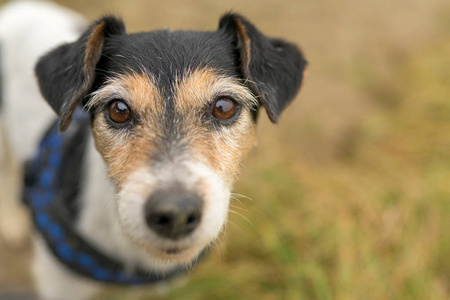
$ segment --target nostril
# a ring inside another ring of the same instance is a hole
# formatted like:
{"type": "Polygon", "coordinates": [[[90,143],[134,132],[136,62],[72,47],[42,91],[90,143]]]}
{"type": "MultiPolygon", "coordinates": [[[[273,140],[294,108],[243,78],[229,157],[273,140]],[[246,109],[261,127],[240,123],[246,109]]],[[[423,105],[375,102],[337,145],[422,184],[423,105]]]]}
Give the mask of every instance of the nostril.
{"type": "Polygon", "coordinates": [[[195,212],[196,213],[191,213],[188,217],[186,221],[186,225],[190,228],[194,229],[196,227],[200,220],[201,215],[199,213],[195,212]]]}
{"type": "Polygon", "coordinates": [[[192,232],[197,226],[199,222],[200,224],[200,219],[201,215],[197,213],[189,215],[187,219],[186,220],[186,232],[188,233],[192,232]]]}
{"type": "Polygon", "coordinates": [[[172,221],[171,222],[171,217],[167,216],[168,215],[164,215],[160,217],[158,221],[157,219],[157,224],[163,226],[170,224],[172,221]]]}
{"type": "Polygon", "coordinates": [[[172,222],[172,216],[168,214],[151,214],[147,219],[147,221],[148,225],[152,226],[156,226],[161,228],[169,226],[172,222]]]}
{"type": "Polygon", "coordinates": [[[189,216],[187,222],[188,225],[193,224],[197,222],[197,220],[196,216],[189,216]]]}

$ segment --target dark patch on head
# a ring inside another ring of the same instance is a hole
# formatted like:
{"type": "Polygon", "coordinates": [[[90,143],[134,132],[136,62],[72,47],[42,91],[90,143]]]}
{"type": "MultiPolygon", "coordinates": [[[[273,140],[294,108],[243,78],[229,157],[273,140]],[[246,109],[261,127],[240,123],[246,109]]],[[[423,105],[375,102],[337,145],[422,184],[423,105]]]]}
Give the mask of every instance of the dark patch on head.
{"type": "MultiPolygon", "coordinates": [[[[96,86],[100,87],[108,77],[115,77],[115,74],[126,74],[135,73],[145,76],[149,75],[155,79],[155,84],[163,99],[162,110],[157,112],[158,119],[162,121],[161,136],[161,148],[173,141],[177,141],[179,136],[183,136],[184,129],[180,122],[183,118],[176,109],[174,90],[177,84],[181,82],[190,71],[207,68],[215,70],[219,73],[228,76],[238,76],[238,68],[235,63],[235,50],[231,37],[213,32],[173,31],[165,30],[152,32],[123,35],[116,35],[106,39],[102,57],[97,66],[97,73],[96,86]]],[[[170,151],[177,147],[171,147],[170,151]]]]}
{"type": "Polygon", "coordinates": [[[130,71],[138,73],[148,72],[153,75],[157,86],[168,102],[173,101],[173,85],[182,80],[187,71],[209,67],[229,76],[238,76],[234,55],[234,50],[231,37],[220,35],[215,32],[173,31],[166,30],[153,32],[114,36],[106,39],[103,56],[97,67],[98,73],[102,75],[98,79],[97,83],[101,84],[105,76],[111,76],[115,73],[126,73],[130,71]]]}

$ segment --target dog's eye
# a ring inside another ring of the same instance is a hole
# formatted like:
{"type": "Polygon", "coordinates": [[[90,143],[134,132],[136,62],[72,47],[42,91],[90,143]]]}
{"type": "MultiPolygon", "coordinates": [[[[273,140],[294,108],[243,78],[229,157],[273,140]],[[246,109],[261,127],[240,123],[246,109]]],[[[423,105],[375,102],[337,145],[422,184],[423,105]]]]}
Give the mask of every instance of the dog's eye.
{"type": "Polygon", "coordinates": [[[220,98],[215,101],[213,105],[212,112],[212,114],[215,118],[224,120],[232,118],[235,114],[237,109],[237,106],[235,102],[229,98],[220,98]]]}
{"type": "Polygon", "coordinates": [[[122,101],[118,100],[113,100],[109,105],[109,115],[112,121],[116,122],[117,123],[123,123],[129,121],[131,118],[131,111],[128,105],[122,101]]]}

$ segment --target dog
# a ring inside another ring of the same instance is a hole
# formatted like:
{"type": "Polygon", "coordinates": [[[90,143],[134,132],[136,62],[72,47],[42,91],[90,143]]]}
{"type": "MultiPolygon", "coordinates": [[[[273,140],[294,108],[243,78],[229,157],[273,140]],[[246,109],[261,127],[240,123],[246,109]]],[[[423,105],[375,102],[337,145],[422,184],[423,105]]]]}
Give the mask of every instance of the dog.
{"type": "MultiPolygon", "coordinates": [[[[35,224],[32,238],[34,251],[33,272],[38,294],[43,299],[89,299],[106,283],[129,284],[157,283],[178,276],[189,270],[219,236],[226,222],[229,200],[241,163],[255,143],[255,128],[259,108],[264,107],[270,120],[275,123],[284,109],[295,97],[300,88],[307,63],[299,49],[289,42],[265,36],[245,18],[237,14],[228,13],[221,17],[217,31],[175,31],[165,30],[128,34],[122,21],[114,16],[105,16],[84,29],[84,21],[80,16],[50,3],[37,1],[24,1],[10,3],[0,14],[0,39],[2,70],[2,125],[6,130],[5,137],[15,157],[24,166],[23,198],[35,224]],[[29,76],[34,65],[38,84],[29,76]]],[[[10,198],[2,200],[4,207],[15,207],[10,198]]],[[[12,223],[5,223],[1,231],[8,233],[12,223]]]]}

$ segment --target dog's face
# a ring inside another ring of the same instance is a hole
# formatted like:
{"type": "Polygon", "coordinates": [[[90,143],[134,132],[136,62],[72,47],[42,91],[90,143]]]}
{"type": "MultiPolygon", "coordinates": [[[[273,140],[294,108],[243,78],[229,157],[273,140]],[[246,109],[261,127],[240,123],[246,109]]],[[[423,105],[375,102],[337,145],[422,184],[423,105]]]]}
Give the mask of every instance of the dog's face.
{"type": "Polygon", "coordinates": [[[240,84],[240,80],[205,68],[186,72],[180,79],[171,83],[169,96],[155,83],[157,74],[152,74],[148,70],[137,73],[133,72],[112,76],[94,94],[88,105],[93,113],[92,129],[96,147],[103,157],[108,167],[108,172],[118,191],[118,212],[124,233],[132,239],[146,247],[156,255],[164,259],[174,258],[188,260],[195,256],[216,237],[225,222],[231,185],[237,173],[240,163],[254,142],[254,123],[250,113],[255,101],[250,91],[240,84]]]}
{"type": "Polygon", "coordinates": [[[222,18],[217,32],[181,32],[161,31],[127,35],[121,22],[113,18],[105,18],[92,25],[78,41],[55,49],[40,60],[36,69],[41,89],[45,97],[61,118],[61,130],[66,130],[74,110],[81,102],[92,115],[92,131],[96,147],[106,163],[109,177],[116,187],[118,214],[124,235],[162,261],[176,261],[188,263],[217,238],[226,221],[230,192],[242,161],[254,143],[256,111],[261,104],[265,107],[272,121],[276,121],[282,110],[294,97],[301,83],[305,61],[294,46],[285,42],[265,37],[243,18],[236,15],[227,15],[222,18]]]}

